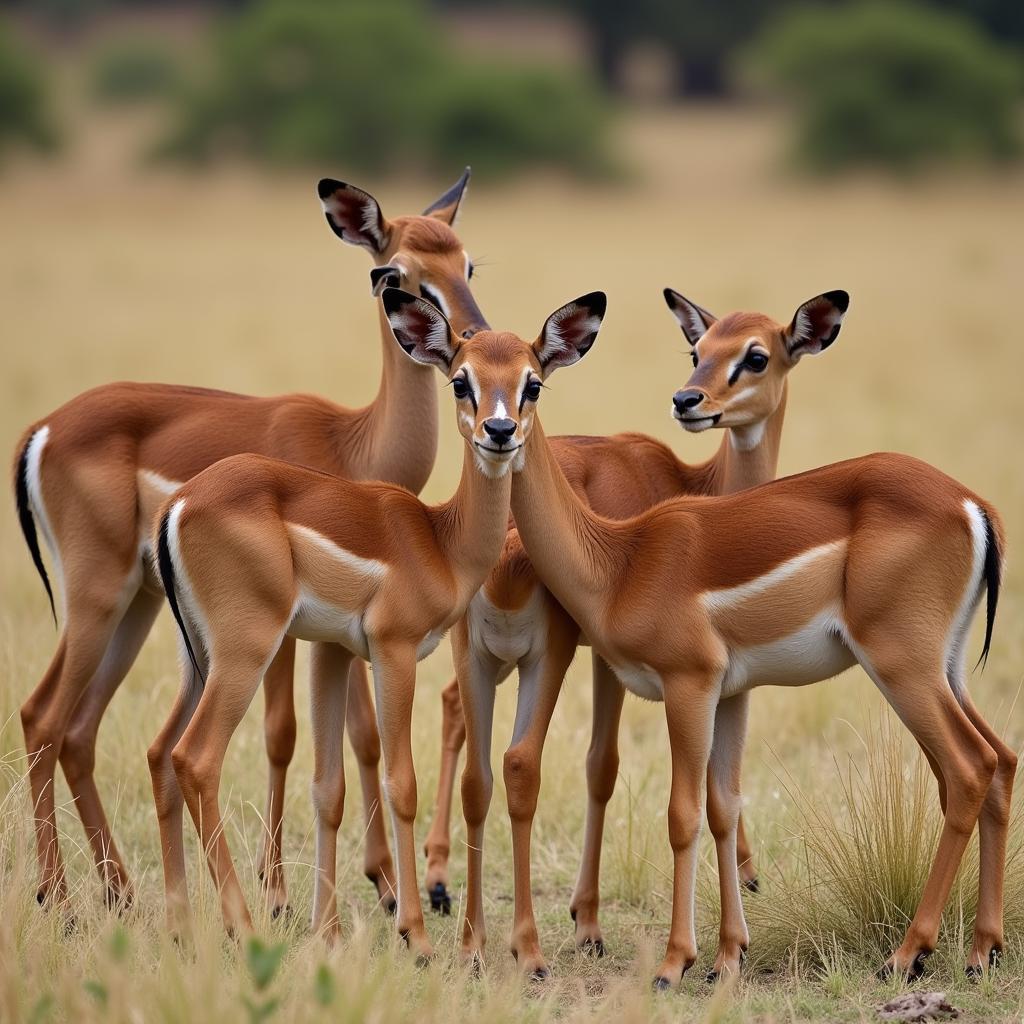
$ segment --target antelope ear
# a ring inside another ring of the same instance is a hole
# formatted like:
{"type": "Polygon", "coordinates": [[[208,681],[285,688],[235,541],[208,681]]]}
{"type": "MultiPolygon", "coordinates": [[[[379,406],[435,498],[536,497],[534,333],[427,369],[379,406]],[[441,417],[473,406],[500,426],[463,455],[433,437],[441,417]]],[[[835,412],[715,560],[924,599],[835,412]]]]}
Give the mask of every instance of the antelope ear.
{"type": "Polygon", "coordinates": [[[370,272],[371,290],[373,295],[379,297],[386,288],[400,288],[403,275],[405,271],[403,267],[396,263],[392,263],[371,268],[370,272]]]}
{"type": "Polygon", "coordinates": [[[693,347],[718,319],[706,309],[689,300],[671,288],[664,288],[663,293],[666,303],[678,322],[688,342],[693,347]]]}
{"type": "Polygon", "coordinates": [[[834,290],[819,295],[803,303],[797,310],[791,323],[783,335],[789,356],[795,360],[806,354],[818,354],[830,346],[839,334],[843,318],[849,306],[850,296],[845,290],[834,290]]]}
{"type": "Polygon", "coordinates": [[[464,197],[470,177],[470,167],[467,166],[459,180],[452,186],[438,199],[425,210],[423,215],[433,217],[451,226],[454,224],[459,212],[460,205],[464,197]]]}
{"type": "Polygon", "coordinates": [[[548,317],[540,335],[533,345],[535,354],[544,372],[545,377],[559,367],[571,365],[583,357],[595,341],[606,311],[607,298],[604,292],[596,291],[580,297],[558,309],[548,317]]]}
{"type": "Polygon", "coordinates": [[[382,299],[384,309],[397,342],[410,358],[422,364],[436,366],[447,372],[450,368],[459,347],[448,322],[442,313],[429,302],[399,289],[390,287],[383,290],[382,299]]]}
{"type": "Polygon", "coordinates": [[[356,187],[333,179],[326,178],[319,181],[318,192],[327,222],[336,235],[346,242],[364,247],[376,255],[386,250],[390,234],[390,227],[383,216],[378,203],[371,195],[356,187]]]}

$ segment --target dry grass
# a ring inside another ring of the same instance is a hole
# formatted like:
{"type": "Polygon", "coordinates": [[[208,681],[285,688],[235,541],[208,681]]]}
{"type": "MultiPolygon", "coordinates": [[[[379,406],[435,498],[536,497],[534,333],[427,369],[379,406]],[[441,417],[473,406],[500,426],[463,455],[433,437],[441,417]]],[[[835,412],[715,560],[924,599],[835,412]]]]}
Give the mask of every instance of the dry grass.
{"type": "MultiPolygon", "coordinates": [[[[144,754],[177,685],[171,625],[165,616],[104,723],[98,761],[99,781],[139,886],[138,908],[121,923],[100,909],[96,881],[65,789],[60,817],[73,880],[77,930],[71,935],[35,906],[30,817],[17,708],[45,668],[55,637],[9,502],[0,503],[0,829],[0,1019],[246,1021],[266,998],[280,998],[271,1020],[596,1020],[866,1019],[889,990],[870,973],[911,907],[930,853],[936,820],[934,786],[866,678],[856,671],[817,688],[755,694],[745,781],[748,819],[765,885],[751,900],[751,970],[738,987],[712,995],[699,979],[713,950],[716,883],[709,851],[701,868],[700,911],[703,959],[678,996],[654,1001],[646,987],[668,923],[667,752],[661,708],[629,701],[623,730],[622,773],[607,832],[604,921],[613,956],[599,963],[575,956],[567,909],[581,838],[589,689],[585,659],[575,665],[553,722],[535,842],[536,905],[556,977],[541,989],[522,986],[504,949],[510,918],[510,853],[499,782],[487,841],[490,964],[479,981],[458,969],[455,920],[428,922],[440,956],[427,971],[415,971],[376,912],[361,870],[358,798],[350,799],[341,852],[345,945],[329,955],[305,931],[310,896],[310,748],[302,713],[285,848],[296,916],[288,926],[260,922],[267,941],[288,943],[282,970],[258,998],[236,948],[222,940],[208,879],[191,853],[201,934],[195,951],[181,953],[161,932],[159,859],[144,754]]],[[[679,435],[667,415],[669,394],[689,375],[681,340],[658,294],[668,283],[713,309],[760,308],[781,318],[816,291],[845,286],[854,303],[840,342],[824,357],[801,364],[794,385],[781,469],[793,471],[883,447],[915,453],[960,478],[1001,507],[1009,528],[1011,562],[989,669],[971,682],[977,701],[1018,748],[1024,735],[1024,711],[1014,705],[1024,652],[1024,578],[1013,554],[1024,516],[1024,480],[1016,447],[1021,426],[1015,296],[1021,279],[1022,179],[935,180],[899,188],[866,179],[826,187],[777,178],[773,164],[777,125],[752,114],[692,112],[649,116],[632,121],[623,141],[641,176],[630,188],[588,189],[551,179],[469,194],[461,231],[482,268],[476,291],[493,324],[529,334],[560,301],[602,287],[612,302],[599,346],[576,371],[557,380],[543,407],[548,433],[645,429],[695,460],[714,442],[679,435]]],[[[0,189],[0,297],[4,343],[0,439],[9,452],[24,425],[87,386],[117,378],[185,381],[260,393],[312,388],[353,405],[372,394],[380,361],[364,255],[338,245],[320,220],[311,176],[266,180],[238,171],[194,179],[135,174],[123,157],[134,123],[95,123],[66,164],[14,170],[0,189]]],[[[1024,886],[1019,855],[1010,869],[1008,953],[996,978],[970,987],[960,972],[973,899],[968,865],[933,961],[934,983],[978,1019],[1018,1019],[1024,1010],[1021,902],[1024,886]]],[[[231,746],[224,781],[233,847],[253,893],[265,773],[258,713],[251,713],[231,746]]],[[[437,769],[440,688],[451,672],[444,647],[421,667],[415,734],[423,836],[437,769]]],[[[427,498],[449,494],[462,460],[454,424],[444,415],[441,452],[427,498]]],[[[424,206],[439,185],[368,183],[391,213],[424,206]]],[[[512,687],[499,697],[496,748],[510,735],[512,687]]],[[[455,824],[454,882],[464,878],[463,829],[455,824]]]]}

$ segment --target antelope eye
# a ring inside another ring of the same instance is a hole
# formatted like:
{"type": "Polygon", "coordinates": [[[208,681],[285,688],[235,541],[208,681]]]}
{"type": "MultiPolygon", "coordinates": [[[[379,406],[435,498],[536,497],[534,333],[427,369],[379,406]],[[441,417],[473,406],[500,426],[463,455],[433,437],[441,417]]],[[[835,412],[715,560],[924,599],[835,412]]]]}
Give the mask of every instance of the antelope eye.
{"type": "Polygon", "coordinates": [[[523,398],[532,402],[536,402],[540,397],[542,385],[540,381],[535,379],[530,379],[526,384],[523,391],[523,398]]]}
{"type": "Polygon", "coordinates": [[[746,367],[755,372],[762,372],[766,367],[768,363],[768,357],[763,353],[756,351],[751,351],[746,357],[744,361],[746,367]]]}
{"type": "Polygon", "coordinates": [[[456,399],[464,399],[468,396],[470,391],[468,383],[464,377],[457,377],[452,382],[453,393],[456,399]]]}
{"type": "Polygon", "coordinates": [[[698,365],[698,357],[695,351],[690,353],[690,354],[693,365],[695,369],[698,365]]]}
{"type": "Polygon", "coordinates": [[[467,279],[472,279],[474,272],[474,266],[471,262],[468,267],[467,274],[467,279]]]}

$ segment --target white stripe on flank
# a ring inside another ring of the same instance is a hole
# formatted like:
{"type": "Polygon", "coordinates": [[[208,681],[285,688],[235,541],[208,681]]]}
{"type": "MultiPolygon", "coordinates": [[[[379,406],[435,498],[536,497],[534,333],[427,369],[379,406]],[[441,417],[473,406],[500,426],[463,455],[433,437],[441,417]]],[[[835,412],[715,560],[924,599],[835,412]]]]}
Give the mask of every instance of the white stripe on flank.
{"type": "Polygon", "coordinates": [[[140,469],[139,474],[155,489],[169,496],[179,490],[183,484],[182,482],[171,480],[154,471],[146,469],[140,469]]]}
{"type": "Polygon", "coordinates": [[[844,548],[847,542],[845,538],[812,548],[779,565],[763,575],[745,583],[726,589],[704,592],[702,598],[708,610],[723,610],[734,606],[754,597],[765,593],[774,587],[798,575],[818,560],[844,548]]]}
{"type": "Polygon", "coordinates": [[[28,443],[26,462],[26,483],[31,507],[54,563],[54,576],[59,592],[62,619],[66,621],[66,596],[64,584],[64,575],[61,555],[48,517],[43,499],[41,481],[41,462],[43,451],[50,434],[49,425],[44,425],[35,432],[28,443]]]}
{"type": "Polygon", "coordinates": [[[387,563],[374,559],[362,557],[341,547],[323,535],[308,527],[288,522],[287,527],[315,545],[327,555],[347,568],[376,579],[382,579],[390,569],[387,563]]]}

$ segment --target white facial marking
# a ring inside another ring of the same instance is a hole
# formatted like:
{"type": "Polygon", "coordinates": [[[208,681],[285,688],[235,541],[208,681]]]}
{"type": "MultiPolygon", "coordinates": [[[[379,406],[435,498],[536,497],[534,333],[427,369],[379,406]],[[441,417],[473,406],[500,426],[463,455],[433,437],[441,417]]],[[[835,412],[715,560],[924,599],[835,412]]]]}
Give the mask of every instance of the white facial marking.
{"type": "Polygon", "coordinates": [[[508,410],[503,400],[499,398],[495,405],[494,418],[508,418],[508,410]]]}

